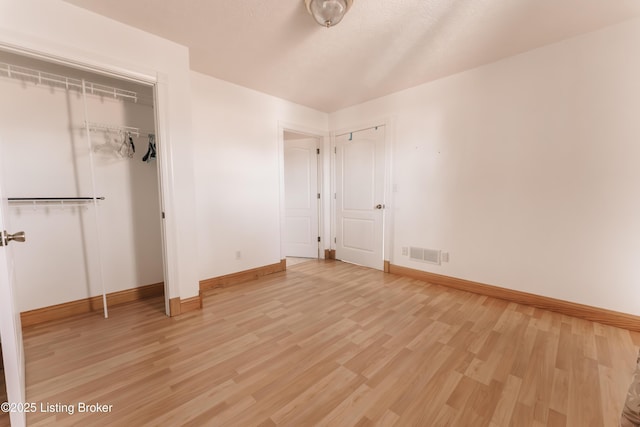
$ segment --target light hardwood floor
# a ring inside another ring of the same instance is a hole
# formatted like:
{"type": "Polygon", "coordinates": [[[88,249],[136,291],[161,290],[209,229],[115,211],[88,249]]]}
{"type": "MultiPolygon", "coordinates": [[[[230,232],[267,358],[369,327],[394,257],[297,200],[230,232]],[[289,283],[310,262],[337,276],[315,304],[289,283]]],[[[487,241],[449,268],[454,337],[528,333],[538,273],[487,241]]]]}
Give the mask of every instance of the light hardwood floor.
{"type": "Polygon", "coordinates": [[[29,328],[24,333],[27,368],[27,396],[29,401],[70,404],[98,402],[113,405],[112,413],[32,414],[27,419],[32,426],[66,425],[259,426],[557,426],[616,426],[640,344],[639,334],[517,304],[450,289],[339,262],[314,260],[248,283],[206,292],[203,310],[168,319],[159,313],[163,303],[159,298],[112,308],[108,321],[92,314],[29,328]]]}
{"type": "Polygon", "coordinates": [[[291,257],[287,257],[286,260],[286,264],[287,268],[289,268],[295,265],[306,262],[311,261],[317,259],[311,258],[291,257]]]}

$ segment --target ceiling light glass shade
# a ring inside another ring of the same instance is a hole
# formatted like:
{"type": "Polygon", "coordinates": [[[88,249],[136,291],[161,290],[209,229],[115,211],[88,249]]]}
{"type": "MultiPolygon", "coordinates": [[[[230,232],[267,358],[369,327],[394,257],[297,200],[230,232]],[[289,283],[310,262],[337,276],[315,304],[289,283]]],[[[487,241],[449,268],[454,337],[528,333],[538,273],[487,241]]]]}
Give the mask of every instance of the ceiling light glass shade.
{"type": "Polygon", "coordinates": [[[318,24],[327,27],[334,26],[340,22],[353,3],[353,0],[305,0],[306,5],[309,12],[314,18],[318,24]]]}

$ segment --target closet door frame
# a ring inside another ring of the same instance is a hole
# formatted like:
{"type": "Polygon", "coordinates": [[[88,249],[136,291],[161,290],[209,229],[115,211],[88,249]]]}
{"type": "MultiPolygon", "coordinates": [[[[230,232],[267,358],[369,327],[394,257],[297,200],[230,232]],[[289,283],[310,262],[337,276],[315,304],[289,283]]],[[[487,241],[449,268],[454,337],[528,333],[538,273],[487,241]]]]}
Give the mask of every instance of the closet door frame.
{"type": "Polygon", "coordinates": [[[132,68],[115,67],[110,63],[90,61],[84,57],[73,57],[69,55],[61,55],[10,43],[0,40],[0,50],[69,67],[134,83],[152,88],[154,96],[154,104],[157,151],[158,187],[160,204],[161,226],[161,235],[163,259],[165,314],[170,317],[170,300],[172,296],[179,297],[179,291],[171,292],[175,284],[177,290],[178,265],[177,256],[174,249],[177,245],[177,228],[174,218],[174,207],[173,172],[171,166],[173,162],[171,150],[168,143],[164,144],[168,139],[168,116],[166,107],[168,100],[168,77],[158,71],[154,75],[136,71],[132,68]]]}

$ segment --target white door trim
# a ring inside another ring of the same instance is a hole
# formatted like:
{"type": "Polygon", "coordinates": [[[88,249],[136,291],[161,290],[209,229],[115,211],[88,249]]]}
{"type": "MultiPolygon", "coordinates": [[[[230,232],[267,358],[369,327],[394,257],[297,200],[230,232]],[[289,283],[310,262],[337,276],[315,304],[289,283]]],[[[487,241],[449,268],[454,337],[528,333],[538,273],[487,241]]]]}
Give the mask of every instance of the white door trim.
{"type": "Polygon", "coordinates": [[[48,45],[46,49],[42,47],[42,41],[35,42],[34,40],[27,41],[23,35],[17,36],[13,33],[0,30],[0,49],[16,54],[55,63],[61,65],[79,69],[84,71],[101,73],[111,77],[130,80],[135,83],[153,85],[157,80],[155,70],[147,69],[143,70],[138,67],[130,66],[124,67],[116,66],[105,59],[98,61],[91,59],[92,53],[85,52],[73,49],[66,45],[63,50],[59,46],[55,46],[48,45]]]}
{"type": "Polygon", "coordinates": [[[284,132],[287,131],[319,139],[320,154],[318,162],[318,185],[321,195],[319,206],[318,222],[319,226],[321,241],[319,247],[320,258],[324,258],[324,250],[330,248],[330,242],[331,230],[325,219],[330,213],[329,194],[330,182],[325,182],[325,178],[329,179],[329,175],[326,171],[327,167],[330,163],[330,136],[328,132],[296,124],[280,121],[278,121],[278,161],[279,177],[280,237],[280,259],[285,259],[286,255],[284,245],[285,217],[284,154],[284,132]]]}
{"type": "Polygon", "coordinates": [[[352,125],[339,128],[330,132],[330,171],[331,177],[330,182],[331,194],[330,213],[331,211],[330,224],[330,233],[331,249],[335,251],[336,247],[335,240],[337,236],[336,217],[336,202],[333,196],[336,192],[336,174],[337,170],[336,157],[336,137],[345,134],[373,128],[377,126],[385,126],[385,139],[384,143],[385,151],[385,161],[384,184],[385,213],[383,217],[383,260],[393,262],[392,256],[393,252],[393,235],[394,203],[393,184],[392,180],[393,174],[393,158],[395,135],[395,125],[396,119],[394,115],[380,119],[356,123],[352,125]]]}

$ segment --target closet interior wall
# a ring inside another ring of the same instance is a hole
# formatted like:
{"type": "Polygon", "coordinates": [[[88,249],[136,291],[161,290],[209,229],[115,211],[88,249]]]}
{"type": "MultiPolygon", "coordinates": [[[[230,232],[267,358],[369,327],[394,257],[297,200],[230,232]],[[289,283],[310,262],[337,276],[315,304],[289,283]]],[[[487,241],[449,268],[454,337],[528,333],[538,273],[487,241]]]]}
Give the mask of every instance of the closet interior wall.
{"type": "MultiPolygon", "coordinates": [[[[87,298],[102,295],[101,274],[107,294],[163,281],[162,243],[157,160],[141,161],[148,149],[148,134],[141,132],[140,137],[134,137],[135,153],[131,159],[118,153],[125,135],[114,131],[91,131],[91,137],[97,196],[106,198],[98,203],[99,222],[96,228],[93,204],[50,206],[12,205],[9,210],[9,223],[13,231],[25,230],[27,243],[13,245],[18,306],[21,312],[87,298]]],[[[0,162],[4,187],[8,197],[93,197],[91,165],[87,140],[83,99],[81,91],[0,76],[0,138],[3,157],[0,162]]],[[[11,54],[0,52],[0,62],[12,64],[138,92],[137,102],[90,94],[86,97],[88,121],[116,127],[134,126],[144,131],[154,129],[153,88],[11,54]]]]}

